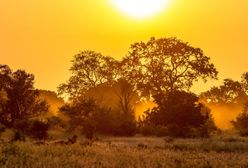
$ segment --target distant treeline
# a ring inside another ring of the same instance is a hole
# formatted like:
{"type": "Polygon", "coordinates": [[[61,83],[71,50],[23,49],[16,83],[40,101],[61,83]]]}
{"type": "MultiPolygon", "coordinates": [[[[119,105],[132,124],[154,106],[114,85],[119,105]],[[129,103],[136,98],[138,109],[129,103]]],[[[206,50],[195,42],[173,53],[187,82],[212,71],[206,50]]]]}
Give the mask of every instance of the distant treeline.
{"type": "MultiPolygon", "coordinates": [[[[219,131],[215,124],[210,110],[207,106],[214,103],[231,103],[242,102],[243,105],[247,102],[248,78],[248,73],[244,74],[241,82],[226,79],[221,87],[213,87],[210,91],[203,93],[199,96],[189,91],[195,81],[202,80],[206,82],[210,79],[217,79],[218,73],[214,65],[210,62],[210,58],[206,56],[200,48],[196,48],[176,38],[162,38],[158,39],[152,38],[147,42],[140,42],[132,44],[128,53],[122,60],[117,60],[113,58],[94,51],[83,51],[74,56],[70,70],[72,74],[68,81],[62,84],[58,88],[58,95],[69,99],[66,103],[58,99],[55,93],[49,92],[55,100],[50,99],[43,95],[43,99],[40,97],[43,92],[34,88],[34,76],[22,70],[18,70],[14,72],[6,65],[0,65],[0,121],[2,129],[5,127],[15,129],[19,134],[23,134],[40,139],[48,137],[46,130],[59,127],[67,131],[79,131],[87,136],[87,138],[93,138],[95,134],[113,135],[120,136],[132,136],[136,134],[181,137],[208,137],[213,133],[219,131]],[[149,109],[137,120],[134,113],[135,105],[140,102],[152,102],[156,104],[153,108],[149,109]],[[56,104],[54,110],[59,107],[59,112],[55,112],[54,115],[44,115],[49,113],[49,104],[52,105],[56,104]],[[49,103],[44,100],[49,100],[49,103]]],[[[233,121],[233,125],[239,130],[243,129],[242,121],[247,115],[242,115],[235,121],[233,121]]],[[[242,130],[242,135],[246,135],[248,130],[242,130]]],[[[248,110],[244,110],[244,114],[248,110]]]]}

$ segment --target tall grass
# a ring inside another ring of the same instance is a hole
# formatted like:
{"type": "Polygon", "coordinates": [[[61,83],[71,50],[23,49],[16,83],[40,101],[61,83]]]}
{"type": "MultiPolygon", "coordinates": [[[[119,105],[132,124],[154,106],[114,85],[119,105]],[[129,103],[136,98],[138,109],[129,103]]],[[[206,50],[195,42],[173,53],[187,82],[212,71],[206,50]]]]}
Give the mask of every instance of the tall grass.
{"type": "Polygon", "coordinates": [[[197,167],[201,168],[214,167],[218,168],[223,167],[248,167],[248,143],[244,140],[240,141],[240,139],[230,142],[222,138],[217,139],[199,140],[189,139],[185,140],[181,139],[176,139],[172,142],[167,142],[162,138],[147,138],[140,137],[136,138],[104,138],[99,141],[95,142],[91,145],[85,145],[82,140],[73,145],[54,145],[51,143],[47,145],[35,146],[32,142],[16,143],[12,144],[8,143],[2,143],[0,146],[0,168],[73,168],[92,167],[129,168],[133,167],[138,168],[158,168],[163,167],[167,168],[186,167],[197,167]]]}

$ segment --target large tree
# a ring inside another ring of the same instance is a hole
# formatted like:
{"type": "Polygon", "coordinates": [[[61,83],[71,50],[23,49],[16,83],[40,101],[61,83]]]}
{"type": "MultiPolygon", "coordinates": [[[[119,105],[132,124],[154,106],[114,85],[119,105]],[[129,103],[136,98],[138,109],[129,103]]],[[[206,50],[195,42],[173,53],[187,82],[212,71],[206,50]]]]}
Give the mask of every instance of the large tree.
{"type": "Polygon", "coordinates": [[[60,94],[67,94],[70,99],[69,103],[62,107],[61,111],[70,116],[72,122],[75,127],[84,125],[82,127],[89,129],[91,133],[93,130],[92,123],[96,123],[96,131],[103,133],[108,132],[97,128],[101,127],[106,128],[111,126],[105,124],[110,124],[114,122],[113,128],[110,128],[110,132],[116,134],[133,134],[136,127],[133,107],[133,103],[135,98],[135,92],[130,84],[124,79],[122,79],[121,73],[121,63],[114,59],[93,51],[83,51],[75,56],[72,62],[72,67],[70,68],[72,75],[67,82],[59,86],[58,90],[60,94]],[[108,99],[109,95],[113,97],[114,101],[110,101],[106,104],[100,101],[103,99],[108,99]],[[88,107],[92,107],[92,109],[86,108],[88,107]],[[106,120],[106,123],[102,122],[106,120]]]}
{"type": "Polygon", "coordinates": [[[22,70],[18,70],[14,72],[6,65],[0,65],[1,68],[0,71],[1,94],[0,101],[0,122],[10,127],[14,126],[16,122],[21,120],[25,120],[38,115],[43,112],[46,112],[48,109],[46,102],[40,100],[38,91],[34,87],[34,76],[22,70]]]}
{"type": "Polygon", "coordinates": [[[74,98],[81,97],[87,91],[91,88],[93,88],[101,84],[108,82],[110,83],[116,79],[119,74],[117,70],[118,65],[118,61],[110,57],[106,56],[104,56],[100,53],[95,52],[86,50],[74,56],[74,58],[72,61],[72,68],[71,66],[70,70],[72,73],[72,75],[66,83],[60,85],[58,89],[59,93],[62,94],[67,94],[70,98],[74,98]]]}
{"type": "Polygon", "coordinates": [[[206,56],[200,48],[195,48],[184,42],[176,38],[162,38],[158,39],[152,38],[147,42],[141,42],[133,44],[130,49],[129,53],[123,60],[122,64],[122,69],[123,75],[130,83],[134,84],[136,88],[143,94],[148,95],[154,95],[176,90],[188,90],[192,86],[193,82],[199,79],[203,79],[205,81],[209,78],[216,79],[218,73],[214,66],[210,61],[210,58],[206,56]]]}

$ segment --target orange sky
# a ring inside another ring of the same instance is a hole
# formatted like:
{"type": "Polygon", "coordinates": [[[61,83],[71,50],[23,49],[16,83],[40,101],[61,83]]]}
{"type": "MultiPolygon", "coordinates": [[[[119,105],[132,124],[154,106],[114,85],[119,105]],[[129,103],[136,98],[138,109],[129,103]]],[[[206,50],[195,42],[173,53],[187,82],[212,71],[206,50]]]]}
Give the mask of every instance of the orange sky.
{"type": "MultiPolygon", "coordinates": [[[[115,8],[106,0],[0,0],[0,64],[7,64],[14,69],[21,68],[35,74],[36,78],[36,87],[44,89],[56,90],[57,85],[67,80],[69,76],[70,61],[74,55],[81,50],[90,49],[95,50],[114,57],[119,58],[126,54],[130,44],[142,40],[147,41],[151,36],[162,37],[175,36],[185,41],[189,42],[194,46],[202,48],[206,54],[211,57],[212,61],[220,72],[220,79],[230,77],[238,80],[242,72],[248,71],[248,0],[171,0],[169,7],[158,15],[147,19],[139,20],[126,16],[115,8]]],[[[195,86],[194,91],[205,90],[213,82],[205,86],[199,85],[195,86]]]]}

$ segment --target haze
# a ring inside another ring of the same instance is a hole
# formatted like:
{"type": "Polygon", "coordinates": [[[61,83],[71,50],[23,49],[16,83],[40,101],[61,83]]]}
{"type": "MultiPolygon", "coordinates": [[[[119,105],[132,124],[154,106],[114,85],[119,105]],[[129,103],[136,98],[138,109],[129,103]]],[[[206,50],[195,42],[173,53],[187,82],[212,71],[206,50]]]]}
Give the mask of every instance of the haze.
{"type": "MultiPolygon", "coordinates": [[[[247,70],[248,54],[247,46],[248,38],[248,22],[243,19],[248,18],[248,13],[247,8],[248,4],[248,0],[241,0],[237,1],[231,0],[171,0],[170,4],[166,9],[158,15],[148,19],[139,20],[126,16],[115,8],[106,0],[45,0],[41,1],[25,0],[0,0],[0,56],[1,64],[6,64],[15,69],[20,68],[32,73],[36,76],[36,87],[43,89],[56,90],[57,86],[68,79],[69,75],[68,70],[71,64],[72,57],[81,50],[90,49],[118,58],[123,57],[127,52],[130,44],[142,40],[147,41],[151,36],[160,37],[166,37],[175,36],[182,40],[187,41],[194,46],[202,48],[207,56],[211,57],[212,61],[220,73],[220,79],[227,78],[239,79],[241,74],[247,70]]],[[[209,82],[208,84],[195,86],[193,90],[200,91],[206,90],[214,83],[209,82]]]]}

